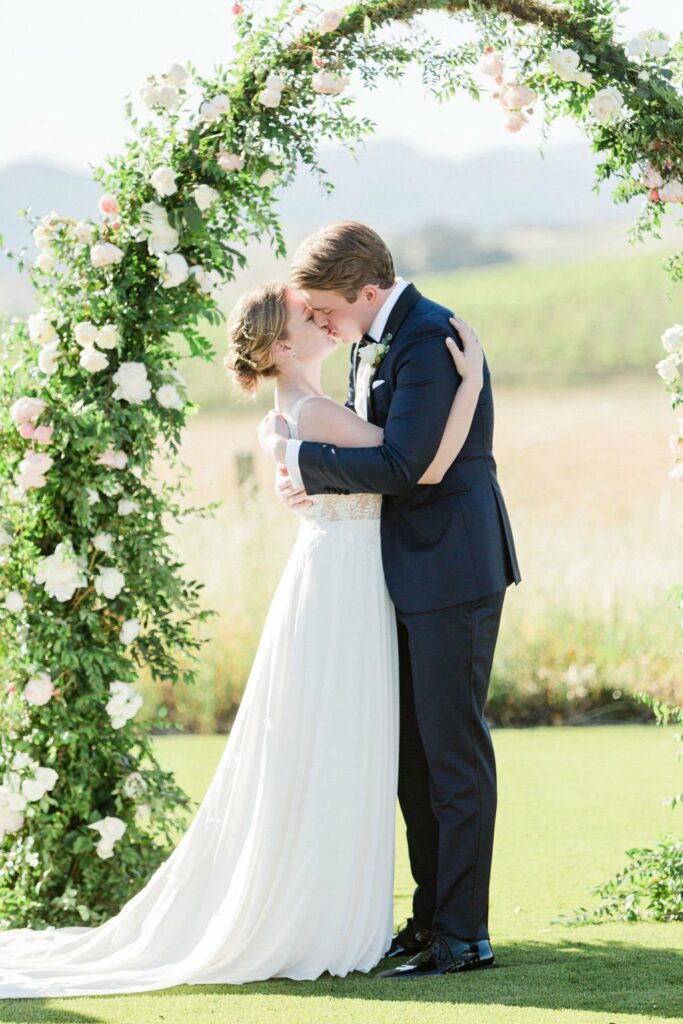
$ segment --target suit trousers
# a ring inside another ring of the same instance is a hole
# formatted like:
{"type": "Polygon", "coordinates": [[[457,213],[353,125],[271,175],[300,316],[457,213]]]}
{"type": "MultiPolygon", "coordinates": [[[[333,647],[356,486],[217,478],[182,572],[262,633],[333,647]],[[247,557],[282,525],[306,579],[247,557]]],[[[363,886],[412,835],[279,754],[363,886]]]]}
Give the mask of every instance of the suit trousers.
{"type": "Polygon", "coordinates": [[[489,890],[497,800],[495,756],[489,728],[484,715],[493,658],[506,590],[434,611],[414,613],[397,612],[400,671],[400,746],[398,797],[406,825],[411,872],[416,883],[413,901],[413,916],[417,924],[440,934],[468,942],[489,937],[488,924],[489,890]]]}

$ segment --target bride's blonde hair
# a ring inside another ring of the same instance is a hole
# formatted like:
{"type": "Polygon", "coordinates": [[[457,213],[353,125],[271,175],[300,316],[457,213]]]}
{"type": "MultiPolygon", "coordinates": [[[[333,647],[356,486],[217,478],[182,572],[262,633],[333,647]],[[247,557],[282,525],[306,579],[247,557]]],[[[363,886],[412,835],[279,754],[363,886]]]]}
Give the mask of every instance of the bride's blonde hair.
{"type": "Polygon", "coordinates": [[[272,282],[261,285],[242,296],[232,310],[228,320],[228,351],[223,364],[239,386],[249,392],[254,392],[260,379],[274,377],[278,371],[272,357],[272,349],[275,341],[288,338],[288,313],[286,303],[286,283],[272,282]]]}

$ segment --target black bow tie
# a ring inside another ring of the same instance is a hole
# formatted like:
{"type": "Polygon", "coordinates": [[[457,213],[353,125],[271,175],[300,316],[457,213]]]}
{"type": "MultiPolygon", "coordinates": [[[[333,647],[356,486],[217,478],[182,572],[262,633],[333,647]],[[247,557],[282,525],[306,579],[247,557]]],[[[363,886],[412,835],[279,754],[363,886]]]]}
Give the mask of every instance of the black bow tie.
{"type": "Polygon", "coordinates": [[[368,334],[364,334],[361,339],[358,343],[359,347],[362,347],[368,344],[376,344],[376,340],[368,334]]]}

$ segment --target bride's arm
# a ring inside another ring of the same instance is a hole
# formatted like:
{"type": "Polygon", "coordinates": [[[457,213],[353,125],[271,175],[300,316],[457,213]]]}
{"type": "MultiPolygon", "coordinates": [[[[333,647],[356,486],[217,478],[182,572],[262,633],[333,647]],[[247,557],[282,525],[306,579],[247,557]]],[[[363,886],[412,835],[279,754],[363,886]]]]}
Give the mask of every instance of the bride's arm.
{"type": "Polygon", "coordinates": [[[458,455],[469,433],[483,383],[483,351],[475,333],[462,319],[454,315],[450,320],[463,342],[464,350],[461,352],[454,340],[447,337],[446,343],[462,381],[458,387],[438,450],[432,462],[417,483],[422,484],[430,484],[439,483],[458,455]]]}

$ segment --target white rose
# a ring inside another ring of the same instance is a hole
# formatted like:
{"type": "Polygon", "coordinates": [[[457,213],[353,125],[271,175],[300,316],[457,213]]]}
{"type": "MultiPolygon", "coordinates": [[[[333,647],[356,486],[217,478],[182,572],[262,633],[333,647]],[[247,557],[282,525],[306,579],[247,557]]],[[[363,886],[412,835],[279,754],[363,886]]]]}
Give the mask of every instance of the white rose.
{"type": "Polygon", "coordinates": [[[24,607],[25,603],[21,593],[17,590],[10,590],[5,598],[4,605],[6,609],[12,613],[19,613],[24,607]]]}
{"type": "Polygon", "coordinates": [[[620,91],[612,85],[599,91],[591,98],[590,102],[591,108],[595,116],[601,123],[606,124],[621,116],[624,110],[624,100],[620,91]]]}
{"type": "Polygon", "coordinates": [[[675,203],[683,202],[683,183],[677,179],[672,179],[661,188],[660,193],[660,197],[664,202],[675,203]]]}
{"type": "Polygon", "coordinates": [[[647,41],[644,33],[641,33],[635,37],[628,43],[627,50],[630,56],[641,56],[646,51],[647,45],[647,41]]]}
{"type": "Polygon", "coordinates": [[[52,245],[53,240],[50,230],[44,226],[39,226],[33,230],[32,235],[34,241],[39,250],[44,251],[49,251],[52,245]]]}
{"type": "Polygon", "coordinates": [[[166,71],[165,77],[176,86],[181,86],[188,80],[189,74],[186,68],[182,65],[174,61],[166,71]]]}
{"type": "Polygon", "coordinates": [[[117,569],[113,567],[103,567],[95,578],[94,583],[95,589],[98,594],[110,600],[115,599],[124,587],[125,581],[125,576],[117,569]]]}
{"type": "Polygon", "coordinates": [[[151,385],[147,375],[147,371],[144,363],[132,361],[121,364],[112,379],[117,386],[113,394],[114,399],[127,401],[132,404],[140,404],[151,397],[151,385]]]}
{"type": "Polygon", "coordinates": [[[97,489],[91,488],[87,488],[87,495],[88,505],[93,505],[97,503],[100,499],[99,493],[97,489]]]}
{"type": "Polygon", "coordinates": [[[223,283],[220,274],[217,270],[213,269],[207,272],[204,268],[199,265],[195,265],[190,268],[190,275],[194,277],[200,290],[206,294],[210,294],[223,283]]]}
{"type": "Polygon", "coordinates": [[[258,184],[263,187],[267,187],[272,185],[276,179],[276,175],[274,169],[268,169],[262,173],[258,180],[258,184]]]}
{"type": "Polygon", "coordinates": [[[98,241],[91,247],[90,251],[91,263],[93,267],[104,267],[120,263],[124,254],[120,248],[112,243],[102,241],[98,241]]]}
{"type": "Polygon", "coordinates": [[[156,396],[157,400],[162,407],[166,409],[182,410],[185,404],[174,384],[163,384],[156,392],[156,396]]]}
{"type": "Polygon", "coordinates": [[[179,239],[178,231],[169,224],[167,211],[161,206],[153,202],[146,202],[141,207],[141,222],[143,231],[147,236],[149,254],[157,254],[171,251],[177,246],[179,239]]]}
{"type": "Polygon", "coordinates": [[[76,324],[74,331],[75,340],[79,346],[84,347],[94,344],[97,334],[97,328],[91,321],[83,321],[76,324]]]}
{"type": "Polygon", "coordinates": [[[9,798],[10,794],[7,786],[0,784],[0,841],[7,834],[19,831],[23,826],[25,820],[23,815],[10,806],[9,798]]]}
{"type": "Polygon", "coordinates": [[[134,817],[137,823],[144,823],[150,818],[151,812],[150,804],[139,804],[136,809],[134,817]]]}
{"type": "Polygon", "coordinates": [[[139,502],[135,499],[131,499],[121,498],[117,505],[117,511],[119,515],[127,515],[139,510],[139,502]]]}
{"type": "Polygon", "coordinates": [[[374,363],[383,348],[383,346],[376,342],[371,342],[361,347],[359,354],[359,358],[361,362],[370,365],[374,365],[374,363]]]}
{"type": "Polygon", "coordinates": [[[676,323],[665,331],[661,337],[662,344],[665,350],[670,353],[679,350],[683,345],[683,325],[676,323]]]}
{"type": "Polygon", "coordinates": [[[57,343],[59,339],[56,331],[53,325],[45,314],[41,313],[29,315],[27,322],[30,337],[33,342],[43,345],[57,343]]]}
{"type": "Polygon", "coordinates": [[[656,60],[661,59],[668,54],[671,48],[671,44],[668,36],[664,33],[660,33],[650,38],[648,45],[648,51],[650,56],[656,60]]]}
{"type": "Polygon", "coordinates": [[[82,244],[91,244],[94,236],[94,226],[86,221],[79,221],[74,228],[77,241],[82,244]]]}
{"type": "Polygon", "coordinates": [[[162,255],[161,283],[163,288],[170,288],[178,286],[187,280],[189,273],[189,266],[184,256],[178,253],[171,253],[162,255]]]}
{"type": "Polygon", "coordinates": [[[259,93],[258,99],[261,104],[269,108],[275,108],[281,103],[282,96],[280,91],[266,88],[259,93]]]}
{"type": "Polygon", "coordinates": [[[121,839],[125,832],[127,827],[125,823],[119,818],[115,816],[106,816],[106,817],[88,825],[87,827],[97,831],[101,837],[96,846],[97,855],[102,859],[110,859],[113,855],[113,849],[115,842],[121,839]]]}
{"type": "Polygon", "coordinates": [[[177,191],[176,174],[172,168],[168,166],[162,166],[155,169],[149,180],[159,196],[169,196],[173,194],[177,191]]]}
{"type": "Polygon", "coordinates": [[[32,802],[40,800],[44,794],[44,788],[36,779],[26,779],[22,782],[21,791],[27,801],[32,802]]]}
{"type": "Polygon", "coordinates": [[[19,464],[18,468],[19,472],[18,483],[19,488],[24,492],[30,489],[37,489],[43,487],[46,482],[45,474],[53,464],[53,459],[45,453],[29,450],[19,464]]]}
{"type": "Polygon", "coordinates": [[[104,532],[98,532],[93,536],[92,541],[93,546],[98,550],[111,555],[113,539],[111,534],[104,532]]]}
{"type": "Polygon", "coordinates": [[[81,353],[79,360],[80,366],[91,373],[97,372],[103,370],[109,365],[109,361],[106,355],[97,349],[93,344],[84,348],[81,353]]]}
{"type": "Polygon", "coordinates": [[[134,797],[147,791],[147,786],[143,777],[139,772],[135,771],[128,774],[125,779],[122,786],[122,791],[125,796],[134,797]]]}
{"type": "Polygon", "coordinates": [[[60,601],[69,601],[78,588],[88,585],[85,573],[86,563],[84,556],[76,556],[70,544],[62,542],[57,545],[53,554],[40,560],[37,571],[34,578],[37,583],[43,584],[48,595],[60,601]]]}
{"type": "Polygon", "coordinates": [[[140,628],[140,621],[137,617],[123,621],[119,634],[119,639],[121,643],[127,645],[133,642],[139,634],[140,628]]]}
{"type": "Polygon", "coordinates": [[[54,689],[51,677],[47,672],[41,672],[29,679],[24,688],[23,693],[24,698],[31,704],[40,706],[47,704],[53,695],[54,689]]]}
{"type": "Polygon", "coordinates": [[[584,87],[588,87],[592,85],[594,81],[594,77],[590,72],[584,71],[577,71],[573,80],[584,87]]]}
{"type": "Polygon", "coordinates": [[[266,78],[265,84],[265,88],[268,89],[281,92],[286,86],[286,81],[279,75],[272,73],[266,78]]]}
{"type": "Polygon", "coordinates": [[[38,356],[38,365],[40,370],[47,375],[52,375],[58,370],[58,360],[60,356],[58,341],[54,343],[44,346],[38,356]]]}
{"type": "Polygon", "coordinates": [[[576,73],[579,69],[580,63],[579,53],[569,48],[552,50],[548,59],[551,66],[560,77],[567,81],[573,81],[576,73]]]}
{"type": "Polygon", "coordinates": [[[200,210],[204,211],[210,208],[220,198],[219,191],[206,184],[201,184],[194,189],[193,194],[196,203],[200,210]]]}
{"type": "Polygon", "coordinates": [[[53,789],[59,776],[57,771],[49,767],[37,767],[35,774],[36,780],[40,783],[45,791],[53,789]]]}
{"type": "Polygon", "coordinates": [[[334,8],[322,12],[319,17],[317,23],[318,31],[322,34],[334,31],[338,28],[344,16],[344,9],[334,8]]]}
{"type": "Polygon", "coordinates": [[[143,697],[135,691],[132,685],[115,679],[110,685],[111,696],[106,705],[106,710],[110,717],[113,729],[122,728],[128,720],[133,718],[143,703],[143,697]]]}
{"type": "Polygon", "coordinates": [[[217,111],[219,115],[226,113],[230,110],[230,100],[228,96],[224,94],[219,94],[214,96],[211,101],[215,110],[217,111]]]}
{"type": "Polygon", "coordinates": [[[95,343],[102,349],[115,349],[120,341],[120,335],[115,325],[110,323],[105,323],[97,332],[95,343]]]}
{"type": "Polygon", "coordinates": [[[47,252],[41,251],[36,259],[35,265],[42,273],[50,274],[54,271],[56,264],[55,258],[47,252]]]}
{"type": "Polygon", "coordinates": [[[678,380],[679,374],[677,365],[672,362],[668,359],[663,359],[657,363],[655,367],[660,377],[667,382],[672,383],[678,380]]]}

